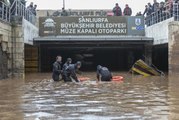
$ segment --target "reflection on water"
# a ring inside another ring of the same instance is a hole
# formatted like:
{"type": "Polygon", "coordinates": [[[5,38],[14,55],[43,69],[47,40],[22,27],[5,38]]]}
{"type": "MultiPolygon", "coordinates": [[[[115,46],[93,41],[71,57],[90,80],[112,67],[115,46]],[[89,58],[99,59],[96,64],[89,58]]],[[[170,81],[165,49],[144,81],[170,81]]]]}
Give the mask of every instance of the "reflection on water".
{"type": "MultiPolygon", "coordinates": [[[[169,80],[165,80],[159,77],[152,77],[146,78],[139,76],[124,75],[126,81],[122,82],[117,82],[97,83],[94,81],[88,81],[81,83],[75,83],[53,82],[50,74],[28,74],[25,80],[6,80],[0,81],[0,116],[1,120],[67,120],[135,120],[179,120],[179,82],[176,76],[174,77],[169,77],[169,80]]],[[[83,75],[89,77],[93,80],[95,79],[95,73],[87,73],[83,75]]]]}

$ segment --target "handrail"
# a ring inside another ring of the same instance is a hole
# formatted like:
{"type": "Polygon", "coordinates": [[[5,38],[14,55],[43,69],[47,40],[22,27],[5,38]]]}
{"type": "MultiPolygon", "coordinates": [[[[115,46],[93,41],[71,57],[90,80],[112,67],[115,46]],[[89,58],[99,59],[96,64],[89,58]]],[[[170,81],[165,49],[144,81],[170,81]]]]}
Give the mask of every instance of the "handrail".
{"type": "Polygon", "coordinates": [[[179,4],[176,3],[170,4],[169,3],[164,6],[164,10],[159,10],[155,12],[154,11],[151,15],[147,16],[146,17],[145,22],[147,26],[151,26],[152,25],[168,19],[174,17],[174,20],[179,20],[179,4]]]}
{"type": "Polygon", "coordinates": [[[17,0],[13,0],[15,1],[11,4],[11,6],[6,5],[5,3],[1,1],[0,4],[0,20],[8,22],[12,22],[11,21],[12,16],[15,16],[22,17],[28,21],[35,25],[36,23],[37,18],[36,17],[32,12],[33,11],[31,11],[25,7],[26,6],[22,4],[21,1],[17,0]]]}
{"type": "Polygon", "coordinates": [[[0,20],[7,22],[10,22],[10,7],[3,2],[0,2],[0,20]]]}
{"type": "Polygon", "coordinates": [[[10,10],[11,12],[11,16],[17,16],[22,17],[28,21],[35,25],[36,23],[36,19],[37,21],[36,16],[31,12],[33,11],[31,11],[27,8],[26,8],[24,4],[21,3],[21,1],[15,0],[11,6],[10,10]]]}

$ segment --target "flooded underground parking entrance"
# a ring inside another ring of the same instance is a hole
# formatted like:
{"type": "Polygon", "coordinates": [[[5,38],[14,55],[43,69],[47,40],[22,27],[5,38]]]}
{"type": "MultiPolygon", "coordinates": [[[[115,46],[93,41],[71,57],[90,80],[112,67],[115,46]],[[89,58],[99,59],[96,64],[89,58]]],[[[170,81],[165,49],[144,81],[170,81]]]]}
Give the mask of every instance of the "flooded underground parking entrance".
{"type": "MultiPolygon", "coordinates": [[[[110,70],[115,71],[128,71],[132,66],[138,59],[142,59],[146,61],[147,63],[151,61],[152,57],[152,39],[148,38],[136,38],[136,41],[133,37],[128,40],[127,38],[121,38],[121,40],[93,40],[75,40],[77,41],[72,40],[68,41],[64,40],[59,40],[55,41],[55,40],[50,41],[50,39],[44,40],[44,38],[40,38],[36,40],[36,44],[37,48],[36,53],[38,53],[36,63],[38,63],[37,69],[41,72],[51,72],[52,68],[52,65],[55,60],[56,56],[61,55],[63,58],[62,62],[65,63],[67,58],[72,58],[73,62],[74,63],[78,61],[82,61],[82,66],[81,70],[84,71],[96,71],[96,66],[99,65],[107,66],[110,70]]],[[[27,51],[27,53],[31,53],[33,54],[33,52],[29,51],[27,51]]],[[[26,58],[32,58],[27,55],[26,54],[26,58]]]]}
{"type": "MultiPolygon", "coordinates": [[[[179,87],[178,75],[151,76],[146,77],[129,72],[134,63],[138,60],[148,64],[135,64],[139,68],[146,67],[145,70],[154,64],[157,68],[167,73],[169,69],[173,73],[179,71],[179,65],[177,60],[178,46],[178,34],[179,24],[173,18],[168,20],[162,24],[162,20],[158,25],[145,25],[145,21],[143,16],[114,16],[102,15],[103,13],[108,14],[107,10],[84,10],[75,12],[75,9],[69,10],[71,15],[76,14],[73,16],[51,16],[52,11],[37,10],[37,17],[33,16],[32,12],[25,7],[21,2],[15,0],[12,6],[6,6],[6,11],[1,11],[6,14],[5,18],[3,13],[1,19],[0,42],[0,80],[0,95],[0,120],[178,120],[179,118],[179,87]],[[66,83],[62,80],[55,82],[52,78],[52,65],[59,54],[63,57],[62,63],[64,64],[67,58],[72,58],[73,62],[82,61],[82,67],[77,77],[89,79],[78,82],[72,82],[66,83]],[[121,76],[125,79],[119,81],[101,82],[97,82],[96,69],[97,65],[107,66],[117,80],[121,76]],[[88,11],[91,16],[86,16],[88,11]],[[33,18],[40,17],[37,21],[33,18]],[[21,12],[22,8],[24,12],[21,12]]],[[[159,75],[150,70],[144,71],[144,75],[159,75]]],[[[60,10],[55,12],[60,14],[60,10]]]]}
{"type": "Polygon", "coordinates": [[[31,70],[31,73],[27,72],[24,79],[11,79],[0,81],[0,90],[1,94],[0,101],[0,118],[3,120],[73,120],[178,120],[179,116],[179,105],[178,98],[179,100],[178,87],[179,83],[176,76],[156,77],[144,77],[137,75],[133,75],[128,72],[127,62],[128,58],[127,54],[134,54],[136,60],[143,56],[143,45],[135,45],[135,49],[128,47],[123,44],[113,48],[101,45],[88,47],[84,46],[79,48],[73,47],[63,45],[47,45],[41,44],[40,49],[37,47],[26,46],[26,70],[31,70]],[[78,60],[83,60],[82,74],[77,76],[89,77],[90,80],[78,83],[65,83],[62,81],[58,82],[54,82],[51,77],[51,64],[54,62],[55,56],[61,54],[64,59],[70,56],[73,58],[74,62],[78,60]],[[120,75],[124,77],[124,81],[118,82],[103,82],[97,83],[95,70],[97,64],[103,64],[109,67],[114,75],[120,75]],[[40,60],[40,66],[36,66],[39,61],[36,60],[40,60]],[[40,69],[41,73],[35,72],[37,70],[40,69]],[[32,73],[33,70],[35,73],[32,73]],[[127,72],[120,72],[125,71],[127,72]]]}

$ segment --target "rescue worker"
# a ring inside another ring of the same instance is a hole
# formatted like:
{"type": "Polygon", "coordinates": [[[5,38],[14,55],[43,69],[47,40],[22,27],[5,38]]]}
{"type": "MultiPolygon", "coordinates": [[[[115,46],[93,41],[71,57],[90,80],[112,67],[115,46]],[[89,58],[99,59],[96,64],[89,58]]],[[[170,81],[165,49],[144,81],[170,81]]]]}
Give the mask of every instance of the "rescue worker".
{"type": "Polygon", "coordinates": [[[72,59],[71,58],[67,58],[67,60],[65,64],[64,64],[62,69],[63,73],[62,74],[62,78],[65,79],[65,74],[64,73],[65,71],[69,66],[72,62],[72,59]]]}
{"type": "Polygon", "coordinates": [[[109,71],[107,67],[104,67],[100,65],[98,65],[97,68],[97,80],[100,81],[111,81],[112,79],[112,75],[110,71],[109,71]]]}
{"type": "Polygon", "coordinates": [[[73,82],[74,79],[75,81],[76,82],[80,82],[77,77],[76,72],[78,70],[81,68],[81,62],[79,61],[75,64],[70,64],[64,72],[64,81],[67,82],[73,82]]]}
{"type": "Polygon", "coordinates": [[[63,65],[63,69],[61,70],[65,71],[70,64],[72,63],[72,59],[71,58],[67,58],[67,60],[65,64],[63,65]]]}
{"type": "Polygon", "coordinates": [[[62,72],[61,65],[62,57],[61,56],[57,56],[56,58],[56,62],[53,63],[53,72],[52,77],[54,81],[59,81],[60,79],[60,75],[62,72]]]}

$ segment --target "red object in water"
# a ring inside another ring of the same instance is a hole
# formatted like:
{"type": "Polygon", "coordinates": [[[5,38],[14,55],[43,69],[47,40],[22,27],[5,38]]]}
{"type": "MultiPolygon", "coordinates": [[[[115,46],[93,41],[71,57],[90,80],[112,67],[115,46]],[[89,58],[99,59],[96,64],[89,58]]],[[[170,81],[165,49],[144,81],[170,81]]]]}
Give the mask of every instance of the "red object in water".
{"type": "Polygon", "coordinates": [[[123,81],[124,77],[120,76],[113,76],[112,81],[123,81]]]}
{"type": "Polygon", "coordinates": [[[81,81],[86,81],[91,79],[87,77],[86,77],[79,77],[78,79],[81,81]]]}

